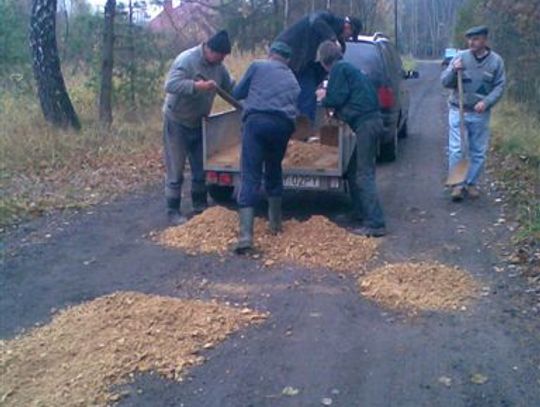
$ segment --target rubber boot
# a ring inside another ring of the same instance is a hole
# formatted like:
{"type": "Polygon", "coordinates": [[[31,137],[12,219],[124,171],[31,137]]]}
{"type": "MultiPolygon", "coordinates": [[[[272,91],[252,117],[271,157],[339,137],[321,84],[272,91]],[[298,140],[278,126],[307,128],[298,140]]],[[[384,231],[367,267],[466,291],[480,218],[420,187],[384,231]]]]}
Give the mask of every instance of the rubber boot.
{"type": "Polygon", "coordinates": [[[282,232],[282,197],[268,197],[268,209],[269,229],[272,234],[278,234],[282,232]]]}
{"type": "Polygon", "coordinates": [[[234,252],[237,254],[245,254],[253,249],[253,239],[254,217],[254,208],[252,207],[239,208],[239,236],[238,241],[234,248],[234,252]]]}
{"type": "Polygon", "coordinates": [[[167,215],[169,223],[176,226],[181,225],[187,222],[187,218],[182,215],[180,211],[180,207],[181,201],[179,198],[167,198],[167,215]]]}
{"type": "Polygon", "coordinates": [[[193,210],[195,214],[199,214],[208,208],[207,193],[206,191],[203,192],[193,192],[192,195],[192,202],[193,210]]]}

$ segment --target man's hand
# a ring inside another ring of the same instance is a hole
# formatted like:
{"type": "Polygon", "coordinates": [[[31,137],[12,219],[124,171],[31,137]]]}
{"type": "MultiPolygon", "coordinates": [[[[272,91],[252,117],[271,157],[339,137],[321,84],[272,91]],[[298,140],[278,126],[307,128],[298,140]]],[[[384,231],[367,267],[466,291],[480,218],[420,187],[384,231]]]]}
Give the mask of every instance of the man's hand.
{"type": "Polygon", "coordinates": [[[464,69],[463,60],[460,58],[456,58],[454,62],[453,63],[452,67],[454,71],[462,70],[464,69]]]}
{"type": "Polygon", "coordinates": [[[216,90],[217,86],[216,82],[213,80],[199,80],[194,82],[194,86],[196,90],[201,91],[212,91],[216,90]]]}
{"type": "Polygon", "coordinates": [[[474,106],[474,110],[478,113],[482,113],[486,111],[487,107],[486,103],[484,101],[480,101],[474,106]]]}
{"type": "Polygon", "coordinates": [[[316,90],[316,95],[318,103],[319,102],[323,100],[326,96],[326,89],[322,88],[320,88],[316,90]]]}

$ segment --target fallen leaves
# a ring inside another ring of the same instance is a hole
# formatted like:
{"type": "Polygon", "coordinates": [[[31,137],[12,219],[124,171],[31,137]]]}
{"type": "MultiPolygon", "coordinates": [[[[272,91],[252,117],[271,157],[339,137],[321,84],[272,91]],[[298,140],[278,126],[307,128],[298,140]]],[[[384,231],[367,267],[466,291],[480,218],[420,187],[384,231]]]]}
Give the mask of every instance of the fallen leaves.
{"type": "Polygon", "coordinates": [[[488,377],[480,373],[476,373],[472,375],[470,379],[471,383],[479,385],[485,384],[488,380],[488,377]]]}
{"type": "Polygon", "coordinates": [[[267,316],[247,309],[240,310],[215,303],[179,299],[129,292],[123,292],[110,295],[67,309],[54,316],[51,323],[12,340],[0,342],[0,367],[2,374],[0,389],[3,406],[28,406],[33,405],[66,406],[107,405],[121,398],[123,394],[111,393],[110,386],[128,382],[136,372],[154,371],[170,379],[181,380],[186,368],[202,363],[204,359],[198,352],[203,349],[209,349],[225,339],[227,335],[250,324],[262,321],[267,316]]]}
{"type": "MultiPolygon", "coordinates": [[[[257,218],[255,224],[255,243],[267,267],[282,263],[290,262],[309,267],[323,267],[342,272],[362,270],[368,261],[376,255],[377,240],[355,235],[339,227],[323,216],[313,216],[307,221],[290,220],[283,223],[283,233],[275,236],[268,232],[265,220],[257,218]]],[[[202,214],[191,219],[187,224],[167,229],[157,236],[156,240],[165,246],[183,249],[191,254],[206,253],[217,253],[222,255],[230,251],[230,247],[236,241],[238,230],[238,220],[237,213],[222,207],[212,207],[202,214]]]]}
{"type": "Polygon", "coordinates": [[[404,310],[414,313],[420,311],[445,311],[466,310],[466,305],[475,296],[479,286],[472,276],[456,267],[451,267],[436,263],[421,262],[419,263],[405,263],[389,264],[375,270],[359,280],[359,285],[362,295],[389,308],[404,310]]]}
{"type": "Polygon", "coordinates": [[[282,395],[292,397],[298,395],[300,391],[298,389],[291,386],[286,386],[282,391],[282,395]]]}

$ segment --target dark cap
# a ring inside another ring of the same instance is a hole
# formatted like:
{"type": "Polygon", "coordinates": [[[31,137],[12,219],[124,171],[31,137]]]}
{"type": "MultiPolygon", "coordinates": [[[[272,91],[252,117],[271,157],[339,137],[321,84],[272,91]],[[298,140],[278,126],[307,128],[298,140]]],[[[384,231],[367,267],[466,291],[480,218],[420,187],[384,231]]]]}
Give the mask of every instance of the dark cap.
{"type": "Polygon", "coordinates": [[[289,59],[290,59],[292,54],[292,50],[290,46],[285,43],[281,41],[275,41],[271,44],[270,51],[272,53],[274,53],[279,55],[284,58],[289,59]]]}
{"type": "Polygon", "coordinates": [[[467,30],[465,34],[467,38],[474,36],[487,36],[489,32],[488,27],[486,26],[476,26],[478,27],[473,27],[467,30]]]}
{"type": "Polygon", "coordinates": [[[212,51],[223,54],[231,54],[231,45],[227,31],[221,30],[209,39],[206,44],[212,51]]]}
{"type": "Polygon", "coordinates": [[[351,17],[347,16],[346,18],[345,16],[345,23],[347,23],[351,25],[353,30],[353,35],[351,35],[355,38],[362,32],[363,26],[363,25],[360,19],[355,17],[351,17]]]}

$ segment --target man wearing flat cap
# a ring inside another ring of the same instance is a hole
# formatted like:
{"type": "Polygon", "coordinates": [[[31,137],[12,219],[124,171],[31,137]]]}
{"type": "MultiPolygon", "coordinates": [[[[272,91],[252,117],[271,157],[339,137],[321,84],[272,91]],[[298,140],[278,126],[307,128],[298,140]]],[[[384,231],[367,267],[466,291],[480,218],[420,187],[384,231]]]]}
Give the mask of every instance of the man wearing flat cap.
{"type": "Polygon", "coordinates": [[[468,173],[464,184],[454,186],[451,192],[452,201],[462,201],[466,195],[475,199],[480,195],[477,186],[478,180],[484,166],[489,145],[490,134],[489,125],[491,110],[502,97],[506,82],[504,64],[503,59],[488,47],[487,43],[488,35],[488,28],[484,26],[470,28],[466,33],[469,49],[458,53],[441,76],[443,86],[452,90],[449,99],[449,166],[450,172],[462,157],[460,134],[459,98],[457,72],[461,69],[463,80],[464,102],[465,115],[464,119],[468,137],[470,163],[468,173]]]}
{"type": "Polygon", "coordinates": [[[283,189],[282,170],[282,163],[289,139],[295,128],[295,120],[297,112],[297,100],[300,93],[300,87],[294,74],[287,65],[292,55],[292,48],[285,43],[277,41],[271,45],[268,59],[253,61],[232,93],[235,98],[244,101],[241,161],[241,184],[238,197],[240,228],[238,242],[234,249],[236,253],[243,254],[253,249],[254,209],[260,198],[264,167],[264,186],[268,201],[269,230],[273,233],[279,233],[281,229],[281,206],[283,189]]]}
{"type": "Polygon", "coordinates": [[[163,107],[164,121],[163,133],[166,173],[165,195],[167,203],[167,212],[170,223],[181,224],[187,220],[180,212],[184,168],[187,158],[190,164],[192,182],[191,191],[194,213],[201,213],[207,206],[207,194],[203,168],[202,119],[210,113],[215,96],[217,85],[230,92],[233,87],[233,82],[227,70],[222,63],[224,59],[232,50],[227,31],[220,31],[205,43],[187,50],[177,56],[168,73],[164,86],[166,94],[165,102],[163,107]]]}

